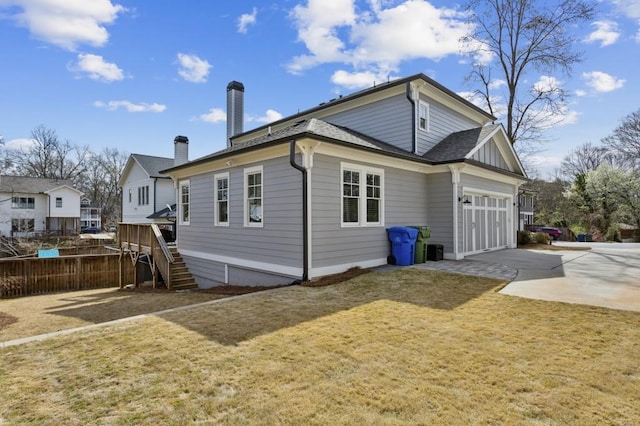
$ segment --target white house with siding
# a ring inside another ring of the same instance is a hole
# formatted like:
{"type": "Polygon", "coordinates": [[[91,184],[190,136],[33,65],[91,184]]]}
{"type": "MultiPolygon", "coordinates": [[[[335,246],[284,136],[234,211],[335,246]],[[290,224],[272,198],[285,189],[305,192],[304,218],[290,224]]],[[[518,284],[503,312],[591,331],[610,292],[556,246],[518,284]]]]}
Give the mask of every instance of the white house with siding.
{"type": "Polygon", "coordinates": [[[80,227],[80,198],[83,193],[74,188],[70,180],[64,180],[2,175],[0,179],[0,235],[18,237],[31,237],[41,235],[57,235],[61,236],[78,234],[80,227]]]}
{"type": "Polygon", "coordinates": [[[244,85],[233,81],[227,88],[227,111],[230,131],[227,148],[204,157],[159,171],[173,179],[176,190],[178,233],[177,248],[201,288],[224,284],[251,285],[274,285],[342,272],[352,267],[373,267],[387,263],[390,250],[387,227],[424,224],[432,230],[429,244],[441,245],[446,259],[461,259],[474,253],[516,246],[518,215],[517,199],[519,186],[527,180],[525,172],[503,128],[494,117],[423,74],[419,74],[386,83],[324,103],[319,106],[244,133],[236,108],[242,107],[244,85]]]}

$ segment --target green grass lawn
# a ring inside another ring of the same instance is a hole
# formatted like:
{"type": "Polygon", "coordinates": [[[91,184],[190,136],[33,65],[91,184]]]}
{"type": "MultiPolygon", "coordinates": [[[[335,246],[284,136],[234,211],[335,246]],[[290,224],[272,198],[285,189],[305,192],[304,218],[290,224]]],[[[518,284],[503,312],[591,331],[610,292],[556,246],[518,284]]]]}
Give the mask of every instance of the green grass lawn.
{"type": "Polygon", "coordinates": [[[370,273],[340,284],[323,287],[291,287],[253,294],[210,305],[0,350],[0,424],[408,424],[640,424],[640,313],[523,299],[495,293],[500,281],[432,271],[405,269],[387,273],[370,273]]]}

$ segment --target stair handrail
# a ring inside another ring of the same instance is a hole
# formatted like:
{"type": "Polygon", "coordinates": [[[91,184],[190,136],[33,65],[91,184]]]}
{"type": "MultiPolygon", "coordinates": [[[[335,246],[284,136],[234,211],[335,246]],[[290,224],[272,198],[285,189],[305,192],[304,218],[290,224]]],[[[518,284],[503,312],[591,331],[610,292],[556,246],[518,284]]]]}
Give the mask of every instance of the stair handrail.
{"type": "Polygon", "coordinates": [[[151,223],[151,228],[162,251],[165,257],[169,263],[174,263],[174,258],[157,224],[151,223]]]}

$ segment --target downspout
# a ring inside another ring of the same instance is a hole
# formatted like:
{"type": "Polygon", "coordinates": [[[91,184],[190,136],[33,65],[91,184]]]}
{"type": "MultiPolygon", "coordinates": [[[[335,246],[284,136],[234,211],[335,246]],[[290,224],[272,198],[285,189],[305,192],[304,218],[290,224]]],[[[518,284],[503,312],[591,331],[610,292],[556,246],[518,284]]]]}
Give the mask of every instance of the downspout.
{"type": "Polygon", "coordinates": [[[303,274],[301,279],[296,284],[303,282],[308,281],[309,266],[309,257],[308,242],[309,238],[308,225],[308,202],[307,179],[307,170],[295,162],[295,140],[290,141],[290,163],[292,167],[298,170],[302,173],[302,204],[303,226],[303,274]]]}
{"type": "Polygon", "coordinates": [[[416,122],[416,106],[415,101],[413,98],[411,87],[411,83],[407,81],[406,86],[406,96],[412,106],[412,126],[411,130],[412,138],[412,153],[417,153],[416,122]]]}

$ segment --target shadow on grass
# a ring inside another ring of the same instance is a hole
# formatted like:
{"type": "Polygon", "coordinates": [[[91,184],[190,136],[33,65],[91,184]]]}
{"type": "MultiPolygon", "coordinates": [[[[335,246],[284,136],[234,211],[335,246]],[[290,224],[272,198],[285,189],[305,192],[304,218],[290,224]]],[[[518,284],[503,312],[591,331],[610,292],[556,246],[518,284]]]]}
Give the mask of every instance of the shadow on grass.
{"type": "Polygon", "coordinates": [[[494,279],[468,276],[443,272],[412,269],[408,268],[386,273],[369,273],[339,284],[322,287],[294,287],[277,289],[257,294],[253,294],[190,310],[163,314],[161,318],[198,333],[222,345],[234,345],[253,338],[341,312],[376,303],[394,304],[392,309],[402,309],[404,303],[437,310],[452,310],[489,291],[494,291],[504,283],[494,279]]]}

